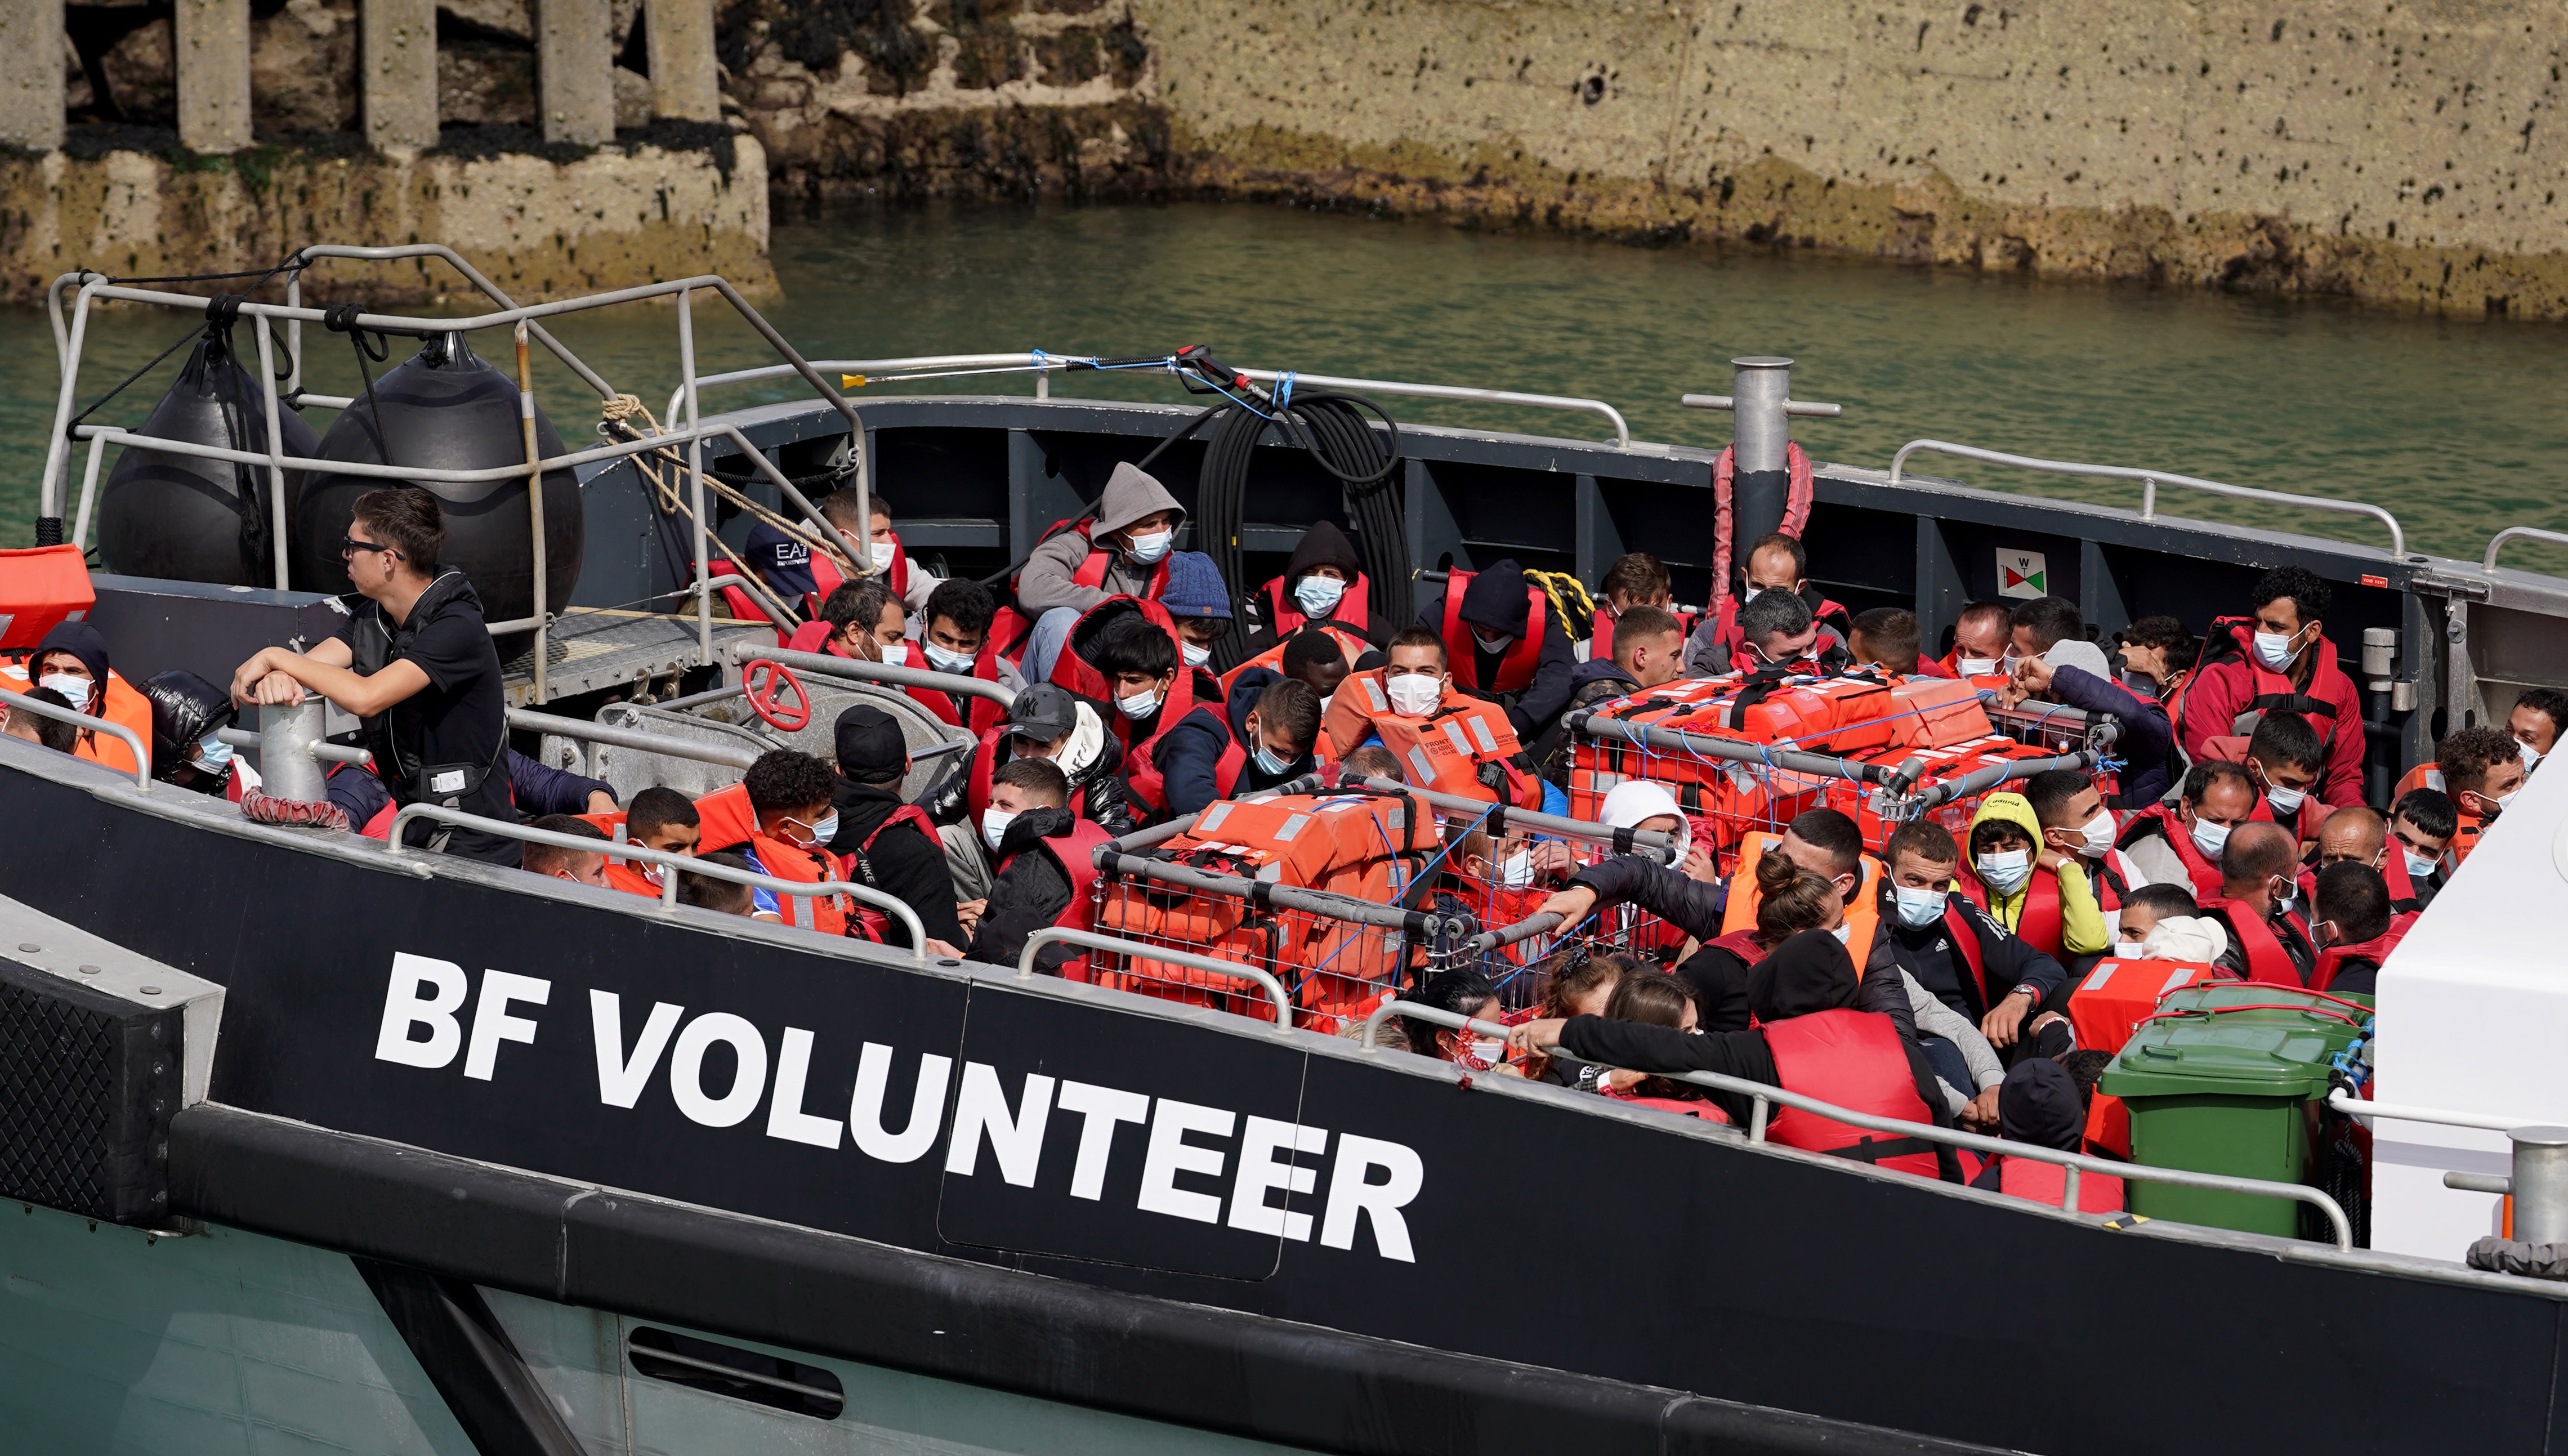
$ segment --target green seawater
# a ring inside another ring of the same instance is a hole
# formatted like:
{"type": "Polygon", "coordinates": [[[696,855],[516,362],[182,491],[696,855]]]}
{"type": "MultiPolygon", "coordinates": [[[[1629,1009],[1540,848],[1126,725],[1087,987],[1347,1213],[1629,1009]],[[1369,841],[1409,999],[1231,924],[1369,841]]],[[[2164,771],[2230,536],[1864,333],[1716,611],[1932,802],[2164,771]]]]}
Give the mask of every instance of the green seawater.
{"type": "MultiPolygon", "coordinates": [[[[1765,250],[1665,249],[1246,205],[993,206],[858,211],[779,222],[772,250],[786,292],[768,314],[814,359],[1027,350],[1142,356],[1202,342],[1235,365],[1603,398],[1623,410],[1637,439],[1716,445],[1729,438],[1728,417],[1680,408],[1684,392],[1728,393],[1733,355],[1795,357],[1794,397],[1845,405],[1842,420],[1798,422],[1797,436],[1816,458],[1883,467],[1902,442],[1926,437],[2047,457],[2151,467],[2273,489],[2378,502],[2401,517],[2412,548],[2473,558],[2504,524],[2568,527],[2560,464],[2568,457],[2568,334],[2556,325],[2438,318],[2349,303],[1985,275],[1765,250]]],[[[49,329],[39,309],[0,312],[0,542],[29,542],[46,428],[59,384],[49,329]]],[[[660,304],[562,320],[556,332],[611,379],[661,410],[678,378],[675,309],[660,304]]],[[[180,334],[170,316],[127,307],[97,320],[79,391],[85,406],[180,334]]],[[[1592,416],[1387,399],[1401,419],[1586,437],[1603,430],[1592,416]]],[[[2383,542],[2368,522],[2167,492],[2163,511],[2383,542]]],[[[1921,458],[1918,467],[1987,486],[2136,505],[2138,489],[1921,458]]],[[[695,310],[704,373],[772,362],[749,329],[710,303],[695,310]]],[[[348,341],[313,328],[306,338],[312,389],[352,394],[359,385],[348,341]]],[[[1056,394],[1181,400],[1163,374],[1059,377],[1056,394]]],[[[570,374],[544,359],[536,388],[568,438],[594,424],[570,374]]],[[[94,418],[139,425],[184,351],[94,418]]],[[[1028,393],[1028,377],[1004,375],[858,392],[1028,393]]],[[[2568,550],[2510,547],[2509,564],[2568,572],[2568,550]]],[[[708,395],[709,409],[789,396],[786,389],[742,387],[708,395]]],[[[475,347],[504,363],[506,335],[489,333],[475,347]]]]}

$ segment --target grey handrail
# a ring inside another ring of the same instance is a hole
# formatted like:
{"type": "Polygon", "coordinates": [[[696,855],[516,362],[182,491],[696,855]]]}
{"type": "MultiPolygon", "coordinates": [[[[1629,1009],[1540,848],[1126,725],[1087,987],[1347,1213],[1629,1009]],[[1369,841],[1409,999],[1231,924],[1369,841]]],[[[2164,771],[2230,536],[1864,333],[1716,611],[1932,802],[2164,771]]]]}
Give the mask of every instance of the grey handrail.
{"type": "Polygon", "coordinates": [[[2553,544],[2568,545],[2568,533],[2527,526],[2511,526],[2500,531],[2490,539],[2483,555],[2482,571],[2493,571],[2501,545],[2510,540],[2536,540],[2553,544]]]}
{"type": "MultiPolygon", "coordinates": [[[[1239,369],[1236,374],[1271,385],[1290,377],[1295,385],[1463,402],[1492,404],[1596,414],[1612,424],[1617,448],[1631,443],[1630,428],[1619,410],[1602,400],[1469,387],[1373,380],[1286,371],[1239,369]]],[[[1047,377],[1051,372],[1095,365],[1097,356],[1028,351],[1017,353],[941,355],[879,360],[813,361],[815,368],[867,375],[902,369],[950,370],[962,373],[998,373],[1031,370],[1047,377]]],[[[791,371],[772,366],[698,378],[697,389],[779,377],[791,371]]]]}
{"type": "MultiPolygon", "coordinates": [[[[840,895],[891,914],[909,931],[911,960],[929,960],[922,922],[907,904],[888,894],[842,881],[809,883],[791,881],[752,871],[738,870],[691,855],[651,849],[628,841],[607,841],[543,830],[426,803],[415,803],[398,810],[389,829],[389,851],[397,856],[418,853],[403,842],[407,825],[415,819],[426,819],[526,842],[672,867],[703,876],[762,888],[795,899],[797,929],[812,930],[805,896],[840,895]]],[[[674,905],[676,878],[670,875],[663,888],[662,905],[674,905]]]]}
{"type": "Polygon", "coordinates": [[[728,766],[745,770],[753,766],[761,754],[756,750],[724,744],[698,741],[631,728],[519,709],[509,709],[505,720],[510,728],[728,766]]]}
{"type": "MultiPolygon", "coordinates": [[[[1854,1111],[1772,1085],[1709,1071],[1649,1073],[1750,1097],[1755,1110],[1747,1138],[1753,1143],[1766,1143],[1769,1106],[1790,1107],[1870,1131],[1885,1132],[1984,1153],[2058,1164],[2066,1169],[2060,1213],[2076,1214],[2081,1173],[2296,1201],[2315,1207],[2328,1217],[2340,1252],[2353,1251],[2351,1225],[2341,1205],[2323,1191],[2309,1186],[2121,1162],[1854,1111]]],[[[1367,1019],[1366,1048],[1372,1050],[1374,1030],[1382,1020],[1394,1016],[1425,1019],[1437,1024],[1504,1035],[1508,1029],[1430,1007],[1392,1001],[1378,1008],[1367,1019]]]]}
{"type": "Polygon", "coordinates": [[[1900,485],[1905,462],[1912,453],[1924,451],[2062,475],[2141,481],[2144,488],[2140,519],[2153,520],[2156,515],[2156,486],[2161,483],[2237,498],[2253,499],[2317,510],[2370,516],[2386,525],[2391,537],[2391,556],[2403,559],[2407,556],[2404,531],[2396,517],[2382,507],[2367,502],[2304,495],[2236,485],[2171,472],[2078,462],[2058,461],[1930,439],[1916,439],[1902,446],[1893,457],[1888,484],[1900,485]]]}
{"type": "Polygon", "coordinates": [[[1464,942],[1463,953],[1470,956],[1485,956],[1500,948],[1513,945],[1559,929],[1566,923],[1564,917],[1556,913],[1544,912],[1529,917],[1525,920],[1479,933],[1464,942]]]}
{"type": "Polygon", "coordinates": [[[1415,1018],[1455,1029],[1466,1029],[1503,1039],[1508,1035],[1510,1028],[1502,1024],[1395,999],[1382,1003],[1366,1018],[1364,1033],[1359,1043],[1367,1053],[1378,1048],[1378,1031],[1383,1022],[1394,1018],[1415,1018]]]}
{"type": "Polygon", "coordinates": [[[1431,936],[1463,927],[1468,917],[1440,917],[1424,911],[1406,910],[1338,893],[1258,881],[1149,858],[1117,853],[1112,846],[1101,846],[1094,856],[1100,871],[1233,897],[1378,929],[1431,936]]]}
{"type": "Polygon", "coordinates": [[[1915,796],[1912,806],[1918,809],[1930,808],[1978,793],[1999,783],[2019,780],[2057,769],[2091,770],[2100,763],[2103,754],[2097,749],[2080,749],[2070,753],[2047,758],[2009,759],[1973,770],[1957,778],[1931,784],[1915,796]]]}
{"type": "Polygon", "coordinates": [[[954,696],[982,697],[1011,709],[1016,695],[1000,683],[928,670],[881,664],[858,659],[765,647],[753,642],[744,641],[731,644],[730,655],[737,665],[763,659],[812,674],[926,689],[954,696]]]}
{"type": "Polygon", "coordinates": [[[151,780],[152,757],[149,748],[134,730],[111,721],[82,714],[75,710],[59,707],[13,691],[0,690],[0,702],[57,721],[73,723],[93,731],[105,731],[123,740],[134,752],[137,766],[134,773],[138,786],[148,786],[151,780]]]}
{"type": "MultiPolygon", "coordinates": [[[[1384,792],[1408,794],[1436,807],[1461,813],[1488,816],[1488,824],[1502,831],[1508,826],[1520,826],[1558,837],[1611,846],[1627,835],[1634,848],[1655,851],[1661,863],[1675,863],[1675,844],[1672,836],[1658,831],[1623,831],[1595,821],[1585,821],[1408,785],[1402,781],[1383,777],[1367,777],[1352,781],[1358,786],[1384,792]]],[[[1342,788],[1350,781],[1341,778],[1342,788]]]]}
{"type": "Polygon", "coordinates": [[[1567,722],[1573,731],[1613,737],[1658,751],[1765,765],[1804,774],[1891,785],[1903,780],[1911,783],[1926,770],[1922,759],[1911,759],[1896,768],[1814,751],[1779,748],[1738,739],[1713,737],[1655,725],[1638,725],[1607,718],[1589,709],[1568,714],[1567,722]]]}
{"type": "Polygon", "coordinates": [[[1282,984],[1273,975],[1249,965],[1059,926],[1040,929],[1028,938],[1018,966],[1020,978],[1034,977],[1037,952],[1044,944],[1069,944],[1088,949],[1174,963],[1205,972],[1256,981],[1274,1003],[1278,1033],[1291,1030],[1289,996],[1282,984]]]}
{"type": "Polygon", "coordinates": [[[2347,1115],[2461,1127],[2502,1132],[2518,1127],[2542,1125],[2546,1119],[2504,1117],[2391,1103],[2380,1103],[2350,1095],[2341,1087],[2330,1091],[2328,1106],[2347,1115]]]}

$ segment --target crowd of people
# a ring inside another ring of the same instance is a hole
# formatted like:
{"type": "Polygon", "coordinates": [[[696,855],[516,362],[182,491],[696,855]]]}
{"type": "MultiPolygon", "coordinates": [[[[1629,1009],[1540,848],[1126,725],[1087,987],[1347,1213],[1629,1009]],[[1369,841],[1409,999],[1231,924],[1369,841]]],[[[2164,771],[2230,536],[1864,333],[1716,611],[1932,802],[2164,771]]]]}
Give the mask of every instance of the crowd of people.
{"type": "MultiPolygon", "coordinates": [[[[1779,533],[1755,541],[1714,609],[1679,607],[1666,566],[1643,552],[1615,561],[1585,617],[1513,561],[1447,572],[1406,624],[1380,620],[1360,552],[1334,524],[1312,525],[1277,578],[1235,593],[1206,556],[1173,549],[1186,512],[1148,473],[1122,465],[1087,520],[1049,535],[1007,580],[938,579],[901,546],[890,504],[874,495],[871,555],[858,563],[762,525],[747,559],[776,598],[808,602],[807,650],[1000,683],[1014,703],[911,688],[907,696],[971,739],[924,793],[903,793],[916,765],[899,720],[872,705],[842,711],[826,758],[788,747],[766,752],[737,784],[697,799],[653,787],[620,804],[607,783],[537,763],[509,746],[499,663],[469,579],[440,558],[445,526],[435,496],[393,488],[364,495],[341,548],[355,591],[338,633],[306,651],[262,650],[219,687],[180,670],[129,687],[87,623],[58,627],[11,687],[142,730],[160,779],[257,805],[262,787],[219,734],[246,708],[323,697],[357,718],[374,769],[335,768],[326,789],[349,828],[381,834],[401,805],[428,803],[548,832],[543,843],[423,818],[407,831],[422,846],[605,889],[659,897],[671,868],[621,853],[629,845],[677,856],[679,904],[905,946],[911,932],[875,896],[907,906],[932,953],[1012,964],[1042,927],[1083,923],[1107,841],[1297,779],[1389,781],[1560,813],[1577,747],[1569,716],[1687,678],[1743,672],[1966,679],[2004,703],[2054,702],[2119,722],[2114,774],[2047,770],[1981,798],[1966,827],[1915,819],[1869,848],[1855,818],[1813,807],[1714,858],[1702,827],[1661,785],[1633,781],[1605,800],[1611,828],[1666,830],[1689,849],[1676,860],[1539,845],[1502,851],[1457,821],[1448,871],[1478,876],[1576,928],[1628,906],[1667,929],[1648,951],[1573,937],[1541,962],[1446,965],[1388,991],[1486,1020],[1515,975],[1547,989],[1504,1038],[1412,1022],[1411,1048],[1463,1064],[1744,1122],[1742,1100],[1671,1078],[1708,1069],[1910,1120],[2037,1136],[2061,1146],[2101,1057],[2077,1044],[2068,997],[2103,959],[2193,962],[2228,978],[2369,997],[2384,960],[2558,741],[2568,694],[2526,690],[2502,725],[2458,727],[2385,797],[2368,793],[2363,704],[2326,630],[2332,590],[2304,567],[2274,568],[2202,638],[2172,617],[2143,618],[2101,643],[2065,599],[1970,602],[1936,657],[1906,609],[1848,610],[1813,585],[1803,543],[1779,533]],[[1215,653],[1234,639],[1247,660],[1218,672],[1215,653]]],[[[1990,1175],[1942,1150],[1795,1116],[1776,1121],[1777,1139],[1946,1178],[1990,1175]]],[[[8,733],[112,763],[122,743],[58,720],[13,711],[8,733]]]]}

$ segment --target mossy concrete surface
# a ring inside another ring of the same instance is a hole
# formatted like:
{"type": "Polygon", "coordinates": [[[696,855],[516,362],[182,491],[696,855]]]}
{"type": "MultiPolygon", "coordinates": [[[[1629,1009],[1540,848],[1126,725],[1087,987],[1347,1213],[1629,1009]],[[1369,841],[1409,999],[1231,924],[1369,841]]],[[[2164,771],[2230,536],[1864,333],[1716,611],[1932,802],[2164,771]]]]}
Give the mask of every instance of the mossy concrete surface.
{"type": "MultiPolygon", "coordinates": [[[[87,158],[61,152],[0,156],[0,294],[15,302],[38,301],[53,278],[81,266],[118,276],[159,276],[264,268],[308,242],[335,242],[369,246],[438,241],[455,248],[520,303],[712,272],[753,293],[773,293],[765,155],[755,140],[743,136],[720,148],[605,147],[556,160],[533,154],[402,154],[264,146],[218,158],[175,150],[109,149],[87,158]]],[[[307,275],[306,297],[390,303],[428,301],[469,292],[469,285],[442,262],[407,260],[381,264],[329,262],[307,275]]]]}
{"type": "Polygon", "coordinates": [[[1475,225],[1545,225],[1635,238],[1774,241],[1916,261],[2276,291],[2342,294],[2465,314],[2568,318],[2568,125],[2558,121],[2568,0],[2338,3],[2256,8],[2237,0],[2131,7],[1987,4],[1599,3],[1595,0],[1135,0],[1174,149],[1198,189],[1441,215],[1475,225]]]}

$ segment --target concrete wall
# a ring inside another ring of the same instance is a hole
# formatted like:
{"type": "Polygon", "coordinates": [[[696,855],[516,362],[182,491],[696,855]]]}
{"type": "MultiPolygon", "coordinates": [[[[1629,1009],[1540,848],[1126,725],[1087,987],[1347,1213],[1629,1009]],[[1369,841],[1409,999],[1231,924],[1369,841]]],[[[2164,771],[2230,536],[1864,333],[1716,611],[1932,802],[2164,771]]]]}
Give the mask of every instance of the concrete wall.
{"type": "MultiPolygon", "coordinates": [[[[87,159],[60,152],[0,156],[0,293],[18,302],[38,300],[52,278],[81,265],[126,277],[262,268],[303,243],[324,241],[371,245],[440,240],[457,249],[521,302],[699,273],[720,273],[748,291],[772,291],[766,158],[754,139],[742,136],[719,147],[666,150],[641,143],[559,162],[531,154],[339,154],[266,146],[222,158],[114,149],[87,159]]],[[[459,290],[461,280],[440,264],[328,264],[310,274],[306,297],[416,302],[459,290]]]]}
{"type": "Polygon", "coordinates": [[[1825,3],[1809,0],[1130,0],[1155,57],[1156,93],[1195,183],[1227,194],[1324,199],[1500,224],[1527,222],[1632,235],[1784,241],[1910,260],[2263,289],[2335,292],[2460,312],[2568,318],[2568,122],[2557,115],[2568,4],[2414,0],[2312,4],[1825,3]]]}

